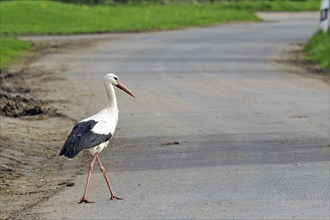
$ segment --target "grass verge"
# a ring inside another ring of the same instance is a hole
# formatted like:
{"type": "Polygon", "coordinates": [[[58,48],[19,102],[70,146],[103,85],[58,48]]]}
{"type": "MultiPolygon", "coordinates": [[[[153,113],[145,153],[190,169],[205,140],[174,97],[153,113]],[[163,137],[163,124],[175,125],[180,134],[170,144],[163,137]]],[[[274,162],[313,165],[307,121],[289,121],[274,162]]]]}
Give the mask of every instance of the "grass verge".
{"type": "Polygon", "coordinates": [[[32,50],[32,45],[28,42],[16,39],[16,38],[6,38],[1,37],[0,40],[0,69],[2,69],[7,65],[13,61],[18,59],[24,55],[27,52],[32,50]]]}
{"type": "Polygon", "coordinates": [[[330,35],[330,30],[327,32],[319,31],[313,35],[305,45],[304,50],[307,55],[308,59],[318,64],[322,67],[325,68],[330,74],[330,41],[329,43],[330,35]]]}
{"type": "Polygon", "coordinates": [[[289,12],[306,11],[314,11],[319,10],[320,6],[320,1],[316,0],[236,0],[236,2],[234,1],[227,1],[219,2],[219,4],[221,4],[223,8],[230,9],[240,10],[259,11],[267,11],[276,12],[285,11],[289,12]]]}
{"type": "Polygon", "coordinates": [[[33,2],[25,1],[23,2],[1,2],[1,23],[3,23],[0,34],[65,34],[80,33],[103,32],[119,32],[142,31],[160,30],[169,29],[175,29],[184,27],[205,25],[223,22],[236,21],[255,21],[259,20],[251,11],[245,10],[224,9],[222,5],[218,4],[214,5],[187,5],[183,6],[173,5],[166,6],[158,5],[125,5],[111,6],[101,5],[97,6],[79,5],[68,4],[56,2],[38,1],[33,2]]]}
{"type": "Polygon", "coordinates": [[[86,5],[72,4],[50,1],[4,1],[0,2],[1,8],[1,34],[62,34],[104,32],[120,32],[160,30],[196,26],[235,21],[259,21],[258,17],[253,13],[256,11],[291,11],[318,10],[319,6],[319,2],[315,0],[294,1],[290,0],[242,0],[238,1],[227,1],[211,4],[178,4],[170,5],[152,4],[102,5],[90,6],[86,5]]]}

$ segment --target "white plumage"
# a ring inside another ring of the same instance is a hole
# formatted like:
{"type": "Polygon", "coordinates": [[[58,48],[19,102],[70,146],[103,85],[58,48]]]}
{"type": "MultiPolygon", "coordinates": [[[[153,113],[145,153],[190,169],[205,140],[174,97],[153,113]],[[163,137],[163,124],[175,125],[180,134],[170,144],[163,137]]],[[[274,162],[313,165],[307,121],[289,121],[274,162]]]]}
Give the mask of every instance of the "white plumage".
{"type": "MultiPolygon", "coordinates": [[[[91,132],[101,135],[107,135],[111,134],[111,136],[113,136],[115,132],[116,127],[118,123],[118,113],[119,113],[118,109],[109,108],[111,109],[109,109],[107,108],[92,116],[83,120],[82,121],[82,122],[92,120],[96,121],[98,123],[92,128],[91,132]]],[[[90,148],[88,148],[89,152],[93,155],[97,153],[99,153],[108,145],[109,141],[100,144],[94,147],[90,148]]]]}

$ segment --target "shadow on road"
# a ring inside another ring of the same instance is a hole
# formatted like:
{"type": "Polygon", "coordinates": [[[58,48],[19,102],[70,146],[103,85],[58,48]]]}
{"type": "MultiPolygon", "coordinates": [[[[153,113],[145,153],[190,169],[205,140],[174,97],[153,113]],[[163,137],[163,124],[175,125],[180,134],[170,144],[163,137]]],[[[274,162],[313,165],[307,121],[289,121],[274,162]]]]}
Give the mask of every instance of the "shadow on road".
{"type": "Polygon", "coordinates": [[[327,138],[315,138],[303,137],[295,139],[291,139],[283,138],[284,134],[274,135],[264,133],[254,134],[234,134],[212,135],[178,136],[174,138],[172,137],[149,137],[126,139],[114,139],[110,148],[104,151],[101,157],[107,158],[111,171],[136,170],[156,170],[185,168],[239,165],[274,164],[291,164],[298,167],[301,163],[312,162],[329,161],[329,147],[327,138]]]}

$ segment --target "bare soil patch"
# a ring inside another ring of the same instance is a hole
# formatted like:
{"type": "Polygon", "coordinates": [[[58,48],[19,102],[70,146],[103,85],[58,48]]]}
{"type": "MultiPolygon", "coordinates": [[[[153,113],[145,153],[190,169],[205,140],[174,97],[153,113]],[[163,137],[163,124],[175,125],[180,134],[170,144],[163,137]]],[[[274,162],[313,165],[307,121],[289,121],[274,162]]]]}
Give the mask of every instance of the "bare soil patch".
{"type": "Polygon", "coordinates": [[[44,102],[33,97],[29,88],[25,88],[20,86],[15,86],[12,84],[23,84],[18,82],[19,80],[19,76],[26,75],[25,71],[23,70],[19,73],[14,74],[6,73],[2,73],[0,76],[1,81],[0,94],[0,103],[1,115],[9,117],[39,116],[37,118],[43,117],[60,116],[57,114],[55,109],[49,106],[44,102]]]}
{"type": "Polygon", "coordinates": [[[26,210],[44,200],[48,198],[54,193],[64,187],[74,187],[74,176],[80,173],[85,167],[83,161],[89,159],[89,155],[83,154],[75,160],[66,164],[66,159],[58,156],[59,151],[68,133],[67,128],[72,126],[76,121],[58,112],[56,107],[61,104],[65,103],[66,99],[58,99],[51,91],[55,89],[50,82],[56,82],[56,88],[59,89],[65,85],[65,79],[57,76],[53,73],[44,71],[37,68],[30,68],[28,65],[42,56],[54,52],[60,52],[62,48],[68,48],[72,49],[76,46],[87,45],[85,41],[73,45],[67,42],[59,44],[44,42],[35,46],[36,52],[29,56],[20,65],[13,65],[9,70],[0,72],[1,81],[0,94],[1,121],[0,119],[0,193],[1,197],[0,204],[0,219],[22,219],[26,210]]]}
{"type": "Polygon", "coordinates": [[[284,64],[286,67],[287,72],[298,74],[322,80],[323,81],[328,84],[329,84],[330,80],[330,73],[316,64],[308,60],[306,56],[303,51],[303,44],[292,44],[292,45],[282,52],[279,57],[282,57],[277,59],[276,58],[275,62],[282,65],[284,64]]]}

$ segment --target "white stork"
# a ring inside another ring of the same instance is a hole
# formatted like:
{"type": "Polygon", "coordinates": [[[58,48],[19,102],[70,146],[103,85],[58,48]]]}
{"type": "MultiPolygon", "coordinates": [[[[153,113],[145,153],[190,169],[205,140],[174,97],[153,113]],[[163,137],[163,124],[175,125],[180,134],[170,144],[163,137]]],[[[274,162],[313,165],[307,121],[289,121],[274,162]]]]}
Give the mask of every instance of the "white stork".
{"type": "Polygon", "coordinates": [[[97,160],[111,194],[110,200],[122,200],[122,198],[115,196],[107,177],[106,176],[104,167],[102,165],[98,154],[108,145],[109,141],[114,134],[117,125],[119,109],[118,110],[114,87],[115,86],[124,91],[133,97],[135,97],[134,95],[127,87],[120,83],[118,77],[114,74],[111,73],[104,76],[104,85],[106,89],[108,97],[108,104],[105,109],[102,110],[98,113],[81,121],[74,126],[70,134],[67,138],[60,152],[60,156],[64,155],[69,158],[73,158],[81,151],[85,149],[89,150],[93,157],[89,170],[84,193],[79,203],[85,202],[86,203],[92,203],[86,199],[86,194],[90,178],[90,176],[94,166],[95,160],[97,160]]]}

